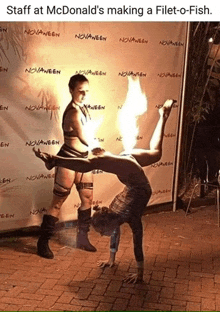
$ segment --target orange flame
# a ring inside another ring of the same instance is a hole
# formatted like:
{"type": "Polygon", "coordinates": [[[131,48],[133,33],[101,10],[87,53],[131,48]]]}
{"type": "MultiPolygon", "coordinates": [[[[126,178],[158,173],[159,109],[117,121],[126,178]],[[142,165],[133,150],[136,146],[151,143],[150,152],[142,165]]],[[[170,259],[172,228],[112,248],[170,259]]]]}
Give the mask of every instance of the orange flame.
{"type": "Polygon", "coordinates": [[[135,79],[128,77],[128,90],[126,99],[124,104],[119,114],[118,118],[120,131],[122,136],[122,140],[124,149],[127,153],[131,153],[131,151],[134,147],[136,143],[139,130],[137,123],[137,118],[144,113],[147,109],[147,100],[146,95],[142,92],[140,84],[139,78],[135,79]]]}

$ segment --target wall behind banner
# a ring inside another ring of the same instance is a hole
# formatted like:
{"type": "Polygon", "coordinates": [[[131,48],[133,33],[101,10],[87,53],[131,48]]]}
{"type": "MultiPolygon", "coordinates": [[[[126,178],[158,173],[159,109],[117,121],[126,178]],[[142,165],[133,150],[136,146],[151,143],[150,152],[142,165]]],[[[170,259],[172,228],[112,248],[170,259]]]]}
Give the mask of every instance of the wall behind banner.
{"type": "MultiPolygon", "coordinates": [[[[177,100],[165,130],[162,159],[157,163],[144,169],[152,185],[153,193],[149,205],[172,201],[172,197],[179,112],[182,86],[187,23],[174,22],[162,23],[149,22],[143,23],[125,22],[61,23],[56,22],[40,23],[18,23],[0,23],[0,158],[1,162],[0,181],[0,230],[5,230],[31,226],[40,224],[43,213],[47,210],[52,198],[54,171],[47,171],[42,162],[33,155],[32,148],[34,147],[50,153],[57,153],[63,142],[61,125],[63,111],[71,99],[68,88],[69,78],[74,74],[83,73],[90,80],[90,98],[87,104],[93,119],[104,118],[94,140],[101,146],[116,154],[123,150],[122,140],[117,121],[118,114],[125,101],[128,89],[128,77],[135,77],[140,79],[141,88],[148,98],[148,111],[138,119],[139,131],[136,148],[147,148],[152,134],[158,120],[158,107],[169,97],[177,100]]],[[[112,199],[124,187],[114,175],[94,170],[94,204],[108,205],[112,199]]],[[[63,206],[61,220],[71,220],[76,218],[76,211],[81,203],[74,186],[71,193],[63,206]]]]}

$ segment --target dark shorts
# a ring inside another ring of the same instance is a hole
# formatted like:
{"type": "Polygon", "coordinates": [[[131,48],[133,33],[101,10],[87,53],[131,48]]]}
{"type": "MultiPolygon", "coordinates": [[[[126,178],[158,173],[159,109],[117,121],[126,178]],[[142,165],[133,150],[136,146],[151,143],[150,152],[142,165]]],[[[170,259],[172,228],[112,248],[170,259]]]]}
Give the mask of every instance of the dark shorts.
{"type": "MultiPolygon", "coordinates": [[[[61,197],[65,197],[69,195],[72,187],[75,182],[77,190],[78,192],[82,189],[93,189],[93,184],[92,180],[91,173],[85,173],[75,172],[71,170],[61,167],[56,167],[55,175],[54,188],[53,193],[57,196],[61,197]]],[[[87,158],[88,156],[88,152],[83,153],[71,148],[65,144],[64,143],[60,150],[57,154],[58,156],[72,158],[87,158]]]]}
{"type": "Polygon", "coordinates": [[[88,151],[86,152],[80,152],[70,147],[65,144],[64,143],[60,150],[57,154],[57,155],[62,157],[79,158],[87,158],[88,156],[88,151]]]}

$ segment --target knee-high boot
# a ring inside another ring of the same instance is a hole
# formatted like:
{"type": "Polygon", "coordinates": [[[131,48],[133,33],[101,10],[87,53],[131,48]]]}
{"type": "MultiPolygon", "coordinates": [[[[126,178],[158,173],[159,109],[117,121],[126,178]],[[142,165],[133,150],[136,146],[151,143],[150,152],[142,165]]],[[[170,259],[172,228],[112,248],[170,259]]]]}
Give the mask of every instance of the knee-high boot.
{"type": "Polygon", "coordinates": [[[78,249],[79,248],[87,251],[94,252],[96,251],[96,248],[89,242],[88,235],[89,230],[91,221],[91,208],[84,210],[82,210],[78,209],[78,222],[77,237],[77,241],[76,245],[78,249]]]}
{"type": "Polygon", "coordinates": [[[50,259],[54,258],[53,252],[50,250],[49,245],[49,240],[53,234],[54,233],[55,225],[55,224],[59,219],[51,215],[44,215],[43,217],[43,221],[41,225],[40,234],[40,236],[37,243],[37,252],[39,256],[50,259]]]}

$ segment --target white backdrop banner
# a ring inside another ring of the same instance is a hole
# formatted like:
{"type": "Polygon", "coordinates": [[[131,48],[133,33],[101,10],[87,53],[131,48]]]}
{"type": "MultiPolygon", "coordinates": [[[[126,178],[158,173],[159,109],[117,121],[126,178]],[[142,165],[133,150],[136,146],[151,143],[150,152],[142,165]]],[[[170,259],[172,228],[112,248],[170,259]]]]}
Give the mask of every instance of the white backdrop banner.
{"type": "MultiPolygon", "coordinates": [[[[0,24],[0,156],[1,163],[0,178],[0,230],[5,230],[31,226],[40,224],[43,213],[47,210],[52,198],[54,171],[47,171],[42,162],[33,155],[32,148],[39,148],[46,152],[57,153],[63,143],[61,124],[63,111],[71,99],[68,88],[69,77],[80,72],[90,80],[90,95],[87,105],[93,121],[100,122],[97,130],[92,135],[98,145],[116,154],[124,150],[123,141],[128,132],[121,132],[119,115],[123,114],[126,99],[133,94],[131,110],[135,113],[138,109],[140,115],[137,119],[138,133],[136,137],[136,148],[148,148],[150,139],[159,118],[158,109],[168,97],[177,100],[166,126],[164,137],[163,154],[160,161],[144,169],[154,192],[148,205],[170,202],[172,197],[179,115],[180,107],[185,57],[186,35],[187,23],[177,22],[91,22],[40,22],[5,22],[0,24]],[[140,82],[139,91],[145,94],[147,104],[144,110],[140,111],[139,97],[134,91],[140,82]]],[[[108,205],[116,194],[124,188],[114,175],[94,170],[94,197],[93,204],[108,205]]],[[[61,219],[63,221],[75,219],[80,200],[74,186],[70,195],[63,205],[61,219]]],[[[125,109],[123,118],[125,121],[128,116],[125,109]]],[[[130,118],[126,124],[130,126],[130,118]]]]}

